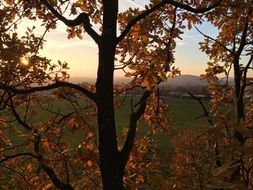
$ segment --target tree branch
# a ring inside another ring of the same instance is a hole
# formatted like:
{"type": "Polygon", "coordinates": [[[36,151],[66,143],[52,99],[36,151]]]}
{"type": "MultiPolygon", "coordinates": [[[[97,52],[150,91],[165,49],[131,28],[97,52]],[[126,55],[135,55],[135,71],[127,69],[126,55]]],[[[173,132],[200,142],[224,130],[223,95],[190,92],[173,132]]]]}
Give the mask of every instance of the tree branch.
{"type": "Polygon", "coordinates": [[[65,24],[68,26],[72,27],[77,26],[81,24],[83,24],[85,31],[92,37],[94,41],[98,44],[100,43],[100,36],[96,31],[91,28],[90,20],[89,19],[89,15],[86,13],[82,13],[77,16],[74,20],[70,20],[66,18],[61,14],[46,0],[41,0],[42,4],[48,8],[46,9],[49,9],[51,13],[55,16],[65,24]]]}
{"type": "Polygon", "coordinates": [[[56,175],[53,169],[47,166],[42,163],[41,164],[41,165],[43,169],[47,174],[53,183],[56,187],[62,190],[74,190],[74,188],[69,184],[68,183],[66,184],[60,181],[56,175]]]}
{"type": "MultiPolygon", "coordinates": [[[[200,97],[198,97],[189,92],[187,93],[196,100],[198,101],[202,108],[204,112],[205,113],[201,116],[197,118],[200,118],[204,116],[206,117],[208,122],[209,122],[210,125],[214,126],[214,123],[210,117],[209,112],[206,108],[203,102],[200,97]]],[[[222,162],[220,154],[219,145],[218,141],[215,141],[214,145],[215,153],[215,162],[217,167],[221,167],[222,166],[222,162]]]]}
{"type": "Polygon", "coordinates": [[[130,116],[130,120],[128,133],[124,144],[122,149],[120,153],[121,157],[121,163],[122,163],[121,167],[125,168],[125,164],[126,165],[131,151],[134,144],[136,133],[137,122],[143,114],[146,108],[146,102],[149,97],[151,93],[151,91],[146,91],[142,96],[140,100],[140,104],[139,107],[136,112],[132,111],[132,113],[130,116]]]}
{"type": "Polygon", "coordinates": [[[71,184],[70,185],[67,179],[67,183],[62,182],[57,176],[54,170],[50,167],[46,165],[43,157],[40,153],[41,143],[41,136],[36,130],[34,133],[34,150],[36,153],[38,162],[39,162],[41,167],[46,173],[54,185],[58,188],[62,190],[72,190],[74,189],[71,184]]]}
{"type": "Polygon", "coordinates": [[[195,26],[194,25],[195,28],[200,34],[209,39],[220,45],[222,47],[227,51],[232,54],[234,54],[233,50],[228,49],[226,46],[217,40],[207,35],[202,32],[195,26]]]}
{"type": "Polygon", "coordinates": [[[9,167],[5,165],[2,165],[1,163],[0,167],[2,167],[13,172],[17,174],[23,178],[27,184],[28,185],[30,186],[31,184],[30,183],[26,178],[24,174],[16,170],[11,167],[9,167]]]}
{"type": "Polygon", "coordinates": [[[243,28],[241,40],[240,44],[236,53],[238,57],[240,56],[246,44],[247,33],[249,28],[249,17],[251,13],[252,15],[252,8],[248,13],[245,24],[244,23],[244,28],[243,28]]]}
{"type": "Polygon", "coordinates": [[[242,98],[243,98],[244,92],[247,85],[247,76],[248,68],[249,68],[251,63],[253,60],[253,56],[252,54],[246,66],[243,71],[242,81],[242,85],[241,86],[239,99],[242,98]]]}
{"type": "Polygon", "coordinates": [[[18,113],[14,107],[13,101],[10,97],[10,106],[9,106],[12,112],[18,123],[26,129],[30,131],[31,131],[34,129],[24,121],[23,121],[18,113]]]}
{"type": "Polygon", "coordinates": [[[245,85],[247,86],[249,86],[253,85],[253,82],[250,82],[245,85]]]}
{"type": "Polygon", "coordinates": [[[187,93],[193,98],[198,101],[202,108],[204,113],[199,117],[197,118],[200,118],[204,116],[206,117],[208,122],[209,122],[209,124],[213,126],[214,124],[209,115],[209,110],[208,112],[205,106],[200,97],[198,97],[189,92],[187,93]]]}
{"type": "Polygon", "coordinates": [[[173,0],[162,0],[162,1],[158,3],[151,8],[142,12],[127,24],[126,28],[122,31],[121,35],[117,38],[117,43],[119,43],[127,34],[135,24],[149,15],[160,8],[168,4],[175,6],[194,13],[203,13],[207,12],[216,7],[220,5],[220,2],[218,1],[210,6],[205,8],[197,8],[197,9],[185,4],[182,4],[173,0]]]}
{"type": "Polygon", "coordinates": [[[7,156],[1,160],[0,159],[0,164],[11,159],[22,156],[29,156],[37,159],[38,157],[36,155],[29,153],[18,153],[13,155],[7,156]]]}
{"type": "Polygon", "coordinates": [[[10,86],[3,84],[0,83],[0,89],[3,89],[8,90],[16,94],[25,94],[37,92],[44,91],[46,91],[54,89],[61,87],[68,87],[76,90],[81,92],[87,96],[89,98],[95,102],[96,102],[95,94],[88,90],[78,85],[71,83],[59,81],[56,81],[55,83],[47,85],[48,86],[31,87],[27,89],[20,89],[10,86]]]}
{"type": "Polygon", "coordinates": [[[65,120],[67,118],[74,114],[74,112],[71,112],[65,115],[60,119],[57,121],[56,120],[56,124],[58,124],[65,120]]]}
{"type": "Polygon", "coordinates": [[[172,43],[174,39],[174,35],[176,26],[176,21],[177,17],[176,12],[177,14],[177,6],[174,10],[173,17],[173,22],[170,32],[171,36],[168,43],[165,43],[166,48],[167,52],[166,57],[166,62],[164,72],[166,72],[167,73],[170,69],[170,63],[171,63],[173,58],[172,53],[172,43]]]}

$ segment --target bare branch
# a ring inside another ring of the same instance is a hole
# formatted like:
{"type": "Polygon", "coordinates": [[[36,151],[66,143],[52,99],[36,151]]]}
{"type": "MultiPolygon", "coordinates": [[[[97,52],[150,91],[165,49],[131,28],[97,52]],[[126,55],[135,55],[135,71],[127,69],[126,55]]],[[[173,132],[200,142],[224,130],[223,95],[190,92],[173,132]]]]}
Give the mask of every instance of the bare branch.
{"type": "Polygon", "coordinates": [[[205,106],[200,97],[196,97],[196,96],[189,92],[187,93],[196,100],[198,101],[202,108],[204,112],[202,116],[198,117],[199,118],[205,116],[206,117],[208,122],[212,125],[214,125],[214,124],[211,119],[209,115],[209,110],[208,112],[205,106]]]}
{"type": "MultiPolygon", "coordinates": [[[[209,122],[209,124],[213,126],[214,124],[210,117],[209,112],[209,110],[208,112],[203,102],[200,97],[198,97],[189,92],[187,93],[196,100],[198,101],[202,108],[204,112],[203,115],[202,115],[199,117],[197,118],[206,117],[208,122],[209,122]]],[[[215,141],[214,145],[215,153],[216,158],[215,161],[217,167],[221,167],[222,165],[222,163],[220,155],[219,145],[218,141],[215,141]]]]}

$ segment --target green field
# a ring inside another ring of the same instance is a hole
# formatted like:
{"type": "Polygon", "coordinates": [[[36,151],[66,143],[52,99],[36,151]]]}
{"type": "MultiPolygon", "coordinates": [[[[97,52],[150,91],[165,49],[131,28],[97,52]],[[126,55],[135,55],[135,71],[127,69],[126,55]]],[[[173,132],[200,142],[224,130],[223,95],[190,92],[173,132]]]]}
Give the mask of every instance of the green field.
{"type": "MultiPolygon", "coordinates": [[[[169,109],[167,113],[169,118],[175,123],[175,127],[181,130],[191,128],[202,126],[209,126],[209,124],[205,118],[195,119],[202,115],[203,111],[200,105],[196,100],[192,99],[173,98],[169,97],[165,97],[164,99],[168,104],[168,109],[169,109]]],[[[127,97],[124,102],[123,106],[120,108],[115,110],[115,118],[116,120],[117,132],[121,132],[123,128],[127,128],[129,123],[129,118],[131,111],[131,99],[133,99],[133,105],[138,101],[140,97],[127,97]]],[[[53,109],[55,112],[59,112],[63,114],[67,114],[73,109],[71,105],[68,101],[62,100],[58,100],[53,105],[53,109]]],[[[36,110],[37,113],[28,123],[38,122],[46,118],[50,117],[50,113],[44,110],[36,110]]],[[[66,137],[71,136],[70,139],[74,139],[78,144],[83,135],[78,132],[76,134],[71,132],[64,135],[68,136],[66,137]]],[[[142,122],[139,122],[138,126],[139,128],[138,134],[144,134],[148,130],[142,122]]],[[[92,124],[96,125],[95,118],[93,118],[92,124]]],[[[204,102],[208,108],[208,102],[204,101],[204,102]]],[[[85,106],[83,103],[79,102],[79,105],[85,106]]],[[[19,110],[20,115],[22,112],[22,110],[19,110]]],[[[22,140],[18,138],[17,141],[22,140]]]]}
{"type": "MultiPolygon", "coordinates": [[[[194,119],[200,116],[204,112],[198,102],[192,99],[168,98],[164,98],[169,106],[168,116],[175,122],[175,127],[181,130],[202,126],[205,127],[210,125],[207,122],[204,118],[200,119],[194,119]]],[[[171,137],[167,134],[159,133],[156,138],[157,142],[157,146],[156,150],[159,158],[162,164],[161,168],[160,168],[163,174],[170,174],[169,164],[171,159],[173,155],[174,149],[171,142],[171,137]]],[[[131,112],[131,97],[127,97],[123,106],[119,109],[115,110],[115,112],[117,131],[119,134],[123,128],[128,128],[129,116],[131,112]]],[[[85,134],[78,130],[74,131],[70,130],[65,130],[62,140],[65,141],[71,141],[73,146],[73,147],[77,147],[85,137],[85,134]]],[[[55,102],[54,109],[56,111],[61,110],[61,113],[68,114],[71,110],[71,106],[68,102],[64,100],[59,101],[55,102]]],[[[18,136],[9,131],[9,137],[14,145],[22,144],[26,139],[26,138],[22,136],[18,136]]],[[[138,124],[137,139],[142,136],[148,132],[148,128],[141,120],[138,124]]],[[[45,111],[37,110],[40,114],[33,118],[29,123],[38,122],[44,118],[47,118],[51,115],[45,111]]],[[[139,99],[141,97],[132,97],[135,104],[139,99]]],[[[96,121],[93,117],[93,124],[95,125],[96,121]]],[[[204,104],[208,105],[207,100],[204,104]]],[[[22,113],[21,108],[18,112],[22,113]]],[[[123,143],[123,141],[120,141],[119,144],[123,143]]],[[[80,105],[84,106],[80,101],[80,105]]]]}
{"type": "MultiPolygon", "coordinates": [[[[205,118],[195,119],[198,117],[202,115],[203,113],[201,106],[196,100],[192,99],[185,99],[179,98],[165,97],[167,98],[163,98],[168,104],[169,108],[168,113],[168,115],[171,119],[175,121],[176,127],[184,129],[185,128],[191,128],[199,126],[208,126],[209,124],[205,118]]],[[[121,126],[127,126],[128,124],[129,113],[131,112],[130,104],[131,98],[129,98],[125,101],[125,105],[121,108],[122,109],[116,110],[116,120],[120,127],[121,126]]],[[[203,101],[207,108],[208,108],[208,101],[203,101]]],[[[135,102],[137,101],[137,98],[134,98],[135,102]]]]}
{"type": "MultiPolygon", "coordinates": [[[[168,117],[172,119],[175,123],[175,127],[180,130],[188,129],[191,128],[191,129],[203,127],[204,129],[210,125],[205,118],[195,119],[202,115],[203,111],[200,104],[196,100],[192,99],[188,99],[176,98],[167,97],[163,98],[168,104],[169,108],[168,113],[168,117]]],[[[121,131],[121,128],[128,126],[129,116],[131,109],[130,107],[131,103],[131,99],[129,96],[125,101],[124,106],[115,112],[116,116],[116,120],[118,131],[121,131]]],[[[166,134],[160,134],[157,135],[157,140],[159,147],[158,149],[163,156],[165,160],[169,160],[171,156],[173,151],[173,147],[171,147],[171,141],[170,137],[166,134]]],[[[137,136],[141,136],[147,132],[148,128],[141,122],[139,122],[137,136]]],[[[208,107],[208,101],[203,101],[207,109],[208,107]]],[[[138,101],[139,97],[133,97],[134,102],[138,101]]],[[[167,126],[170,127],[172,126],[167,126]]]]}
{"type": "MultiPolygon", "coordinates": [[[[196,100],[192,99],[173,98],[169,97],[165,97],[164,99],[168,104],[168,109],[169,109],[167,113],[169,118],[175,123],[175,127],[181,130],[186,129],[203,126],[204,127],[209,126],[209,124],[205,118],[195,119],[202,115],[203,111],[200,105],[196,100]]],[[[120,108],[115,110],[115,117],[116,121],[117,131],[119,134],[123,128],[127,128],[129,123],[129,118],[131,111],[131,99],[133,99],[133,105],[138,101],[140,97],[127,97],[124,102],[123,106],[120,108]]],[[[68,114],[73,109],[71,104],[65,100],[60,100],[53,103],[53,111],[62,113],[63,114],[68,114]]],[[[76,132],[71,131],[64,133],[64,139],[68,139],[72,140],[75,145],[78,145],[84,137],[84,135],[77,130],[76,132]]],[[[50,117],[51,114],[44,110],[38,110],[36,115],[28,123],[38,122],[46,118],[50,117]]],[[[138,122],[138,129],[137,136],[141,136],[146,133],[148,129],[143,122],[138,122]]],[[[165,147],[169,146],[168,138],[166,138],[161,134],[158,139],[161,149],[165,149],[165,147]]],[[[14,136],[10,133],[11,140],[17,143],[22,142],[23,138],[21,137],[14,136]]],[[[95,118],[93,118],[92,124],[96,125],[95,118]]],[[[79,105],[85,106],[83,103],[79,102],[79,105]]],[[[208,101],[203,102],[208,106],[208,101]]],[[[19,110],[20,114],[23,110],[19,110]]]]}
{"type": "MultiPolygon", "coordinates": [[[[171,98],[170,98],[166,98],[166,100],[169,106],[170,112],[172,119],[174,119],[176,123],[176,126],[180,128],[192,128],[198,126],[208,126],[210,125],[205,118],[195,119],[197,118],[203,114],[203,110],[201,107],[201,106],[196,100],[192,99],[171,98]]],[[[209,106],[208,101],[203,101],[207,109],[209,106]]]]}

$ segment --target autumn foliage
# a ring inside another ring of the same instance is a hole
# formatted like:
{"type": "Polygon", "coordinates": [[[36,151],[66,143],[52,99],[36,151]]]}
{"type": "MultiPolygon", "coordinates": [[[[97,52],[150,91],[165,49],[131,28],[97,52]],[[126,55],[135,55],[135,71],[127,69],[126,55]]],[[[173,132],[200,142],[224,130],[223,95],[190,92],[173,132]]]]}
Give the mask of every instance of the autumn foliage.
{"type": "Polygon", "coordinates": [[[0,4],[0,131],[0,189],[60,189],[64,190],[81,189],[103,189],[107,190],[136,189],[253,189],[253,183],[253,141],[253,128],[252,63],[253,27],[252,2],[246,0],[198,1],[150,0],[144,8],[130,8],[122,12],[118,11],[119,0],[108,0],[73,1],[65,0],[32,0],[28,1],[2,0],[0,4]],[[169,113],[173,112],[160,95],[159,90],[160,84],[169,78],[180,74],[180,69],[174,66],[176,42],[182,39],[184,30],[195,28],[205,39],[200,43],[200,51],[204,52],[209,58],[206,71],[202,76],[209,83],[210,107],[206,108],[201,99],[192,95],[203,109],[203,116],[208,120],[209,126],[197,126],[193,129],[182,130],[177,128],[169,113]],[[89,35],[99,48],[98,61],[98,71],[95,85],[87,83],[75,84],[69,82],[68,68],[73,64],[60,61],[53,63],[50,58],[41,56],[40,52],[46,42],[46,34],[58,27],[59,22],[66,24],[66,35],[67,39],[78,38],[85,41],[85,35],[89,35]],[[35,25],[22,33],[19,25],[21,20],[37,21],[44,30],[38,35],[35,25]],[[204,22],[209,22],[218,32],[217,36],[209,36],[196,27],[204,22]],[[130,80],[129,84],[114,83],[114,70],[122,70],[130,80]],[[116,112],[120,113],[127,108],[127,122],[119,121],[116,112]],[[161,136],[172,145],[162,152],[160,140],[161,136]],[[141,92],[140,96],[128,96],[137,89],[141,92]],[[229,82],[232,75],[234,82],[229,82]]]}

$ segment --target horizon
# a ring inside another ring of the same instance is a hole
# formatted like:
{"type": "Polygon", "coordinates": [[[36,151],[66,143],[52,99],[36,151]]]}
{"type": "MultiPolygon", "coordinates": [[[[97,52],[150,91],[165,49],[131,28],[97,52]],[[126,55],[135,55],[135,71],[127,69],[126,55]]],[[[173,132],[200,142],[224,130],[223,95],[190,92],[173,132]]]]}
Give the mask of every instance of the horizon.
{"type": "MultiPolygon", "coordinates": [[[[84,40],[74,39],[67,40],[67,33],[62,31],[62,29],[50,32],[46,39],[47,41],[44,48],[41,52],[41,54],[46,56],[51,59],[55,62],[58,60],[65,61],[69,64],[70,69],[68,71],[71,77],[81,77],[85,75],[87,77],[96,77],[97,71],[97,62],[98,49],[95,43],[91,41],[87,35],[85,35],[84,40]]],[[[202,35],[198,33],[195,28],[190,31],[189,30],[185,30],[182,36],[183,40],[177,40],[177,45],[175,51],[175,62],[172,66],[178,67],[182,75],[198,75],[204,74],[207,66],[208,58],[204,53],[200,51],[198,43],[202,41],[203,37],[202,35]]],[[[207,23],[202,24],[198,27],[203,31],[211,31],[211,26],[207,23]]],[[[116,70],[115,73],[115,77],[124,77],[123,71],[116,70]]],[[[61,25],[63,24],[59,23],[61,25]]]]}
{"type": "MultiPolygon", "coordinates": [[[[182,74],[180,75],[176,75],[173,77],[168,77],[167,80],[166,80],[161,83],[165,83],[169,80],[172,80],[178,78],[189,77],[193,77],[197,79],[197,78],[201,81],[205,81],[207,80],[200,77],[202,76],[190,74],[182,74]]],[[[94,80],[95,83],[96,77],[97,76],[92,77],[76,76],[72,77],[70,77],[69,80],[71,83],[71,79],[73,83],[74,82],[73,80],[94,80]]],[[[129,81],[127,80],[131,81],[131,77],[117,76],[115,76],[114,79],[117,80],[122,80],[129,81]]],[[[228,77],[228,78],[230,81],[234,79],[234,77],[228,77]]],[[[219,77],[220,81],[221,80],[225,79],[225,77],[219,77]]],[[[85,82],[87,81],[82,81],[85,82]]]]}
{"type": "MultiPolygon", "coordinates": [[[[66,61],[70,69],[66,71],[72,76],[70,77],[96,77],[97,71],[98,54],[98,50],[97,46],[87,34],[83,35],[84,39],[82,40],[76,38],[72,39],[67,39],[67,34],[66,30],[67,28],[62,22],[58,22],[56,29],[51,31],[47,33],[45,37],[46,41],[43,48],[40,52],[40,54],[47,57],[53,61],[53,62],[57,62],[59,60],[63,62],[66,61]]],[[[208,58],[206,55],[199,50],[199,42],[201,42],[204,37],[194,28],[191,30],[185,29],[183,34],[181,36],[183,40],[178,39],[176,40],[177,44],[175,52],[175,64],[172,65],[180,69],[182,74],[200,75],[204,73],[207,66],[208,58]]],[[[126,10],[131,7],[134,8],[143,8],[146,2],[143,0],[137,2],[139,3],[128,0],[129,1],[120,2],[120,11],[126,10]]],[[[20,30],[24,33],[27,27],[31,27],[36,24],[37,26],[35,30],[38,35],[40,35],[44,33],[43,27],[39,26],[39,21],[34,22],[23,20],[21,24],[22,25],[20,30]]],[[[217,33],[216,29],[209,24],[205,22],[197,27],[208,35],[215,37],[217,33]]],[[[118,71],[118,69],[115,73],[115,77],[123,77],[124,75],[123,71],[118,71]]],[[[97,30],[95,24],[93,28],[97,30]]]]}
{"type": "MultiPolygon", "coordinates": [[[[50,59],[55,63],[59,60],[63,62],[67,62],[70,69],[66,70],[71,77],[81,77],[94,78],[97,76],[98,56],[98,49],[95,43],[87,34],[83,34],[84,39],[82,40],[76,38],[72,39],[67,39],[67,33],[66,31],[67,27],[62,22],[58,22],[56,29],[46,34],[44,48],[40,52],[41,55],[50,59]]],[[[181,36],[182,40],[178,39],[176,41],[175,58],[175,62],[173,65],[180,70],[182,75],[194,75],[199,76],[205,73],[209,59],[208,59],[207,55],[199,50],[199,42],[203,41],[204,37],[193,27],[191,30],[185,29],[183,34],[181,36]]],[[[200,25],[196,25],[198,29],[206,34],[215,38],[218,34],[217,29],[207,22],[204,22],[200,25]]],[[[146,4],[144,0],[138,1],[138,3],[130,0],[120,2],[120,11],[127,10],[125,9],[137,7],[141,9],[146,4]]],[[[20,33],[25,32],[27,27],[31,27],[37,23],[37,26],[35,30],[36,34],[40,35],[44,33],[43,27],[39,26],[40,21],[33,22],[24,20],[21,23],[20,33]]],[[[114,74],[115,77],[124,77],[124,71],[116,70],[114,74]]],[[[253,76],[253,72],[250,72],[248,76],[253,76]]],[[[230,77],[233,73],[233,68],[230,73],[230,77]]],[[[94,29],[99,30],[94,25],[94,29]]]]}

